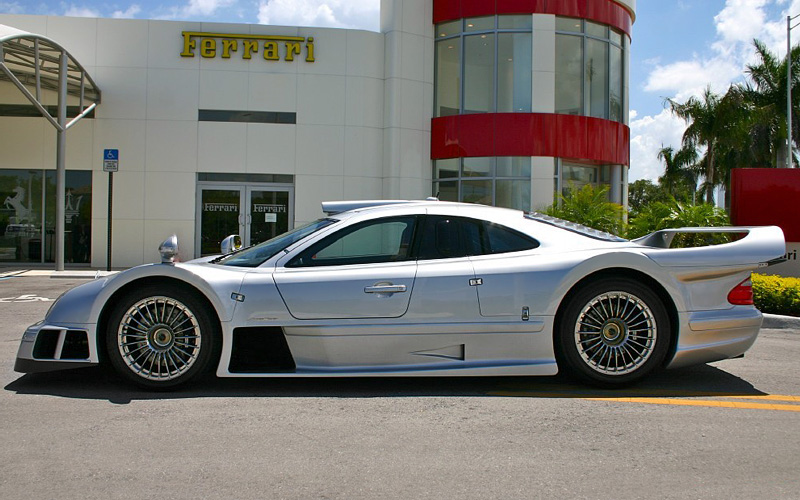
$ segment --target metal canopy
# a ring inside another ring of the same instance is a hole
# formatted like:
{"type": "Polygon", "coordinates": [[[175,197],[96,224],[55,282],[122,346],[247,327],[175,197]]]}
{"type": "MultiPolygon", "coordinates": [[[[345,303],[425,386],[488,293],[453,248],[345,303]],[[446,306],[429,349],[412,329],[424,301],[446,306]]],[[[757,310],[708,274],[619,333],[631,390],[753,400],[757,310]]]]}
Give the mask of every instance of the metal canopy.
{"type": "Polygon", "coordinates": [[[56,201],[56,245],[55,266],[57,271],[64,270],[65,181],[66,131],[95,108],[100,103],[101,95],[100,90],[82,66],[60,45],[47,37],[22,31],[5,25],[0,25],[0,81],[10,82],[17,87],[20,91],[57,130],[56,201]],[[54,118],[44,104],[43,90],[55,92],[57,96],[57,113],[54,118]],[[69,96],[78,99],[79,114],[67,123],[67,100],[69,96]]]}

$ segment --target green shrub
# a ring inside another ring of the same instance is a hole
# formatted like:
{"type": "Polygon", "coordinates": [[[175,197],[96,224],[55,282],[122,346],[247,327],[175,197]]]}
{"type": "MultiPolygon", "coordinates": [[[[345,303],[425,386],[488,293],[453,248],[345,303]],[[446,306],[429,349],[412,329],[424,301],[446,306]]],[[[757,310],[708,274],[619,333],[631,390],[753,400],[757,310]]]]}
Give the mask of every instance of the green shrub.
{"type": "Polygon", "coordinates": [[[754,300],[756,307],[764,313],[796,316],[800,316],[800,278],[796,278],[767,275],[753,274],[752,277],[754,300]]]}
{"type": "Polygon", "coordinates": [[[578,190],[571,182],[565,195],[559,196],[559,200],[545,210],[545,214],[580,224],[616,235],[624,234],[624,225],[623,214],[624,210],[622,206],[608,201],[609,186],[601,186],[595,187],[589,183],[578,190]]]}

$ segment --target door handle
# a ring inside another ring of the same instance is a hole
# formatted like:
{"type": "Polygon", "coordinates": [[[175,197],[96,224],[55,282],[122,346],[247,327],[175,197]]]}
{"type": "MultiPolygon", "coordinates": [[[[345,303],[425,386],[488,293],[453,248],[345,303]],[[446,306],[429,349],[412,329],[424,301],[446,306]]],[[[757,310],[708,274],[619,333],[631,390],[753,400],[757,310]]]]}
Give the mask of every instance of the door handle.
{"type": "Polygon", "coordinates": [[[377,285],[369,286],[364,288],[364,292],[366,293],[389,294],[406,292],[407,288],[406,285],[400,285],[386,284],[384,285],[377,285]]]}

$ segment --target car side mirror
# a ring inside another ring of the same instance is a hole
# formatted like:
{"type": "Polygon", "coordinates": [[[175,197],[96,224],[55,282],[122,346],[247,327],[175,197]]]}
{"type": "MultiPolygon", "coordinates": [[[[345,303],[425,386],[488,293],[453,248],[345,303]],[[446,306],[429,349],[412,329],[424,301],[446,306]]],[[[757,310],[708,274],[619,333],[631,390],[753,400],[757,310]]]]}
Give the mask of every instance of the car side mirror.
{"type": "Polygon", "coordinates": [[[240,250],[242,248],[242,244],[241,237],[237,234],[226,236],[221,243],[221,253],[224,255],[240,250]]]}

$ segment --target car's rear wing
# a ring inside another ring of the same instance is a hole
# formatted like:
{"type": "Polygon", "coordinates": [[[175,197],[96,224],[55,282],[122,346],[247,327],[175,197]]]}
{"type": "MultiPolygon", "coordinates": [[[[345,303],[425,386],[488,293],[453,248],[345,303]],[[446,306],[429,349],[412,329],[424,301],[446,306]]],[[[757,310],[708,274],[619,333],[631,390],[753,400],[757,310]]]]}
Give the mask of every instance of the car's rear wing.
{"type": "Polygon", "coordinates": [[[425,200],[365,200],[343,201],[330,201],[322,202],[322,211],[328,215],[333,215],[347,211],[356,209],[373,207],[378,206],[405,204],[420,203],[424,201],[439,201],[438,198],[430,197],[425,200]]]}
{"type": "Polygon", "coordinates": [[[660,265],[671,266],[706,266],[751,265],[762,267],[782,262],[786,252],[783,230],[776,226],[757,227],[697,227],[660,230],[632,241],[636,244],[655,251],[645,253],[660,265]],[[681,233],[733,233],[744,235],[735,241],[716,245],[688,248],[669,248],[674,236],[681,233]]]}

